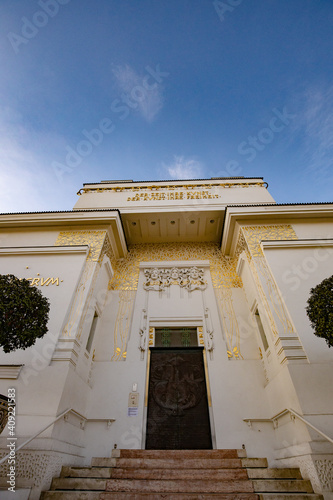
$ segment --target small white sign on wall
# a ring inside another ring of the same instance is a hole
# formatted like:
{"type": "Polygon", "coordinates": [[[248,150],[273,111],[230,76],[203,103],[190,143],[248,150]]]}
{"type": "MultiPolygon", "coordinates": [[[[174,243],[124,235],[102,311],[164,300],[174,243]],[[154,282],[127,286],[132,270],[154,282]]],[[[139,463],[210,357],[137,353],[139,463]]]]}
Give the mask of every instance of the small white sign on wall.
{"type": "Polygon", "coordinates": [[[133,393],[133,392],[129,394],[128,407],[128,416],[136,416],[138,415],[138,411],[139,395],[138,393],[133,393]]]}

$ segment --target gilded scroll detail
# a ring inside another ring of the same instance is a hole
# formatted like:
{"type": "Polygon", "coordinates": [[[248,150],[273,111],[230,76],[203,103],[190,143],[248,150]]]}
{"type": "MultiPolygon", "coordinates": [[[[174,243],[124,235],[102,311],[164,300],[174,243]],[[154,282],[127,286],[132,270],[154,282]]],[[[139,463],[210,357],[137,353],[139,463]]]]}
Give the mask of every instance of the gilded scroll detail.
{"type": "Polygon", "coordinates": [[[252,257],[261,257],[263,254],[260,245],[261,241],[269,240],[273,241],[290,240],[298,240],[297,236],[294,230],[291,225],[272,225],[268,226],[244,226],[243,229],[244,235],[249,249],[251,253],[252,257]]]}
{"type": "Polygon", "coordinates": [[[215,293],[219,307],[220,313],[221,318],[226,339],[228,359],[244,359],[241,353],[240,346],[240,332],[238,323],[234,308],[233,306],[232,291],[231,289],[216,289],[215,293]]]}
{"type": "Polygon", "coordinates": [[[114,333],[114,353],[110,361],[126,361],[127,349],[128,333],[130,328],[132,316],[135,294],[133,291],[127,290],[121,290],[119,293],[119,303],[117,316],[115,324],[114,333]]]}
{"type": "Polygon", "coordinates": [[[278,334],[276,319],[283,325],[284,333],[295,333],[295,331],[288,312],[282,298],[275,280],[268,266],[267,262],[260,245],[261,241],[268,240],[274,241],[279,240],[296,240],[297,236],[291,225],[274,225],[270,226],[247,226],[243,227],[243,232],[247,246],[246,253],[260,296],[270,322],[272,331],[276,337],[278,334]]]}
{"type": "Polygon", "coordinates": [[[105,240],[106,232],[105,230],[91,230],[87,231],[61,231],[59,234],[55,243],[55,246],[78,245],[89,245],[89,252],[87,256],[87,260],[98,261],[100,257],[102,248],[105,240]]]}
{"type": "Polygon", "coordinates": [[[68,320],[63,331],[63,336],[71,337],[75,336],[80,339],[83,326],[93,292],[95,283],[98,275],[101,263],[105,254],[110,258],[112,265],[114,265],[115,261],[108,236],[105,230],[93,230],[89,231],[61,231],[58,236],[54,246],[79,245],[89,245],[89,250],[86,262],[80,282],[77,287],[73,303],[68,316],[68,320]],[[89,287],[88,293],[87,286],[89,287]]]}

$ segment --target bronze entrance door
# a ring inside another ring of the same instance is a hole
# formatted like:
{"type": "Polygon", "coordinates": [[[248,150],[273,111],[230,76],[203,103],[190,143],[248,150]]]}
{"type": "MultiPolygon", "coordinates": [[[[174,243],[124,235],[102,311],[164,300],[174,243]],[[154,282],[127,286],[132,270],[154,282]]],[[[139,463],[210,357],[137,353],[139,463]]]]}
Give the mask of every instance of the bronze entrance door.
{"type": "Polygon", "coordinates": [[[212,445],[203,356],[203,349],[199,347],[193,348],[151,348],[150,370],[148,400],[146,449],[211,449],[212,445]]]}

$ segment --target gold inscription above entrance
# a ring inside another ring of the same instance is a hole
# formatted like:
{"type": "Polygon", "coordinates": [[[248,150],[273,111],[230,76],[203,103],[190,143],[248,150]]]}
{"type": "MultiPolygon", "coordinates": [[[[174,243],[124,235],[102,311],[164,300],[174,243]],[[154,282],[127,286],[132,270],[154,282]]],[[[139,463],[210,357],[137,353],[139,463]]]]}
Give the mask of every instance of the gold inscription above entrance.
{"type": "Polygon", "coordinates": [[[131,201],[135,202],[140,201],[149,201],[172,200],[200,199],[209,199],[220,198],[220,195],[216,194],[212,194],[206,190],[204,191],[186,191],[156,192],[151,192],[149,193],[145,192],[141,192],[136,194],[132,197],[128,197],[126,201],[131,201]]]}

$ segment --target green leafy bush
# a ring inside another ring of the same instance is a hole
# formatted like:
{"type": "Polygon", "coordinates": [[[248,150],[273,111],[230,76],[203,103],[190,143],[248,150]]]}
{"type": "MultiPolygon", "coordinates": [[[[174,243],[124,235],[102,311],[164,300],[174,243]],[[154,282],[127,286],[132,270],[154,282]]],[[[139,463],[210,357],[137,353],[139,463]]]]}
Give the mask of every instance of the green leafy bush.
{"type": "Polygon", "coordinates": [[[329,347],[333,347],[333,276],[324,280],[318,285],[311,289],[311,293],[306,310],[308,316],[310,320],[311,324],[315,331],[315,335],[324,339],[325,339],[329,347]]]}
{"type": "Polygon", "coordinates": [[[30,285],[29,281],[24,279],[21,280],[13,275],[0,275],[0,345],[6,353],[20,349],[25,349],[35,344],[36,340],[44,336],[47,332],[47,324],[49,317],[49,300],[35,287],[30,285]]]}

